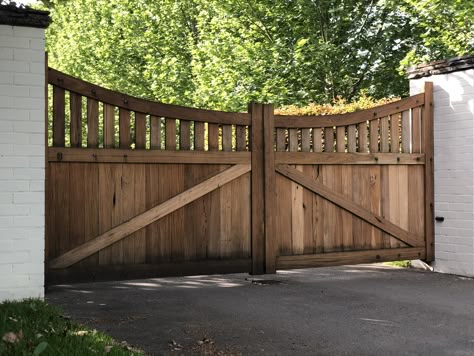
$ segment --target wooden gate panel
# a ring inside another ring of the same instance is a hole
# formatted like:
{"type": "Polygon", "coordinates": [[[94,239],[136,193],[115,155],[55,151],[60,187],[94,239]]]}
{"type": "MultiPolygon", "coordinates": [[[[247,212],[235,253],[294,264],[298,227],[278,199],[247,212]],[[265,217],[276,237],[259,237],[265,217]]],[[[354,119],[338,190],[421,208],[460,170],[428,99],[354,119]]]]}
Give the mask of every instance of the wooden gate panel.
{"type": "MultiPolygon", "coordinates": [[[[410,247],[406,244],[348,211],[279,174],[276,178],[277,186],[276,204],[279,248],[280,255],[298,255],[312,253],[324,253],[375,249],[410,247]]],[[[409,232],[421,237],[424,231],[423,214],[424,193],[423,188],[423,165],[410,165],[388,166],[385,170],[383,166],[355,165],[295,165],[296,169],[348,200],[352,201],[368,211],[383,218],[409,232]],[[381,188],[386,184],[389,191],[384,195],[381,188]]]]}
{"type": "Polygon", "coordinates": [[[427,84],[424,93],[372,109],[341,115],[305,117],[274,115],[273,105],[250,104],[248,113],[230,113],[182,107],[143,100],[108,90],[50,69],[48,81],[53,86],[52,137],[48,153],[46,196],[47,221],[46,254],[48,283],[54,275],[64,282],[77,273],[84,280],[91,280],[102,274],[108,278],[132,278],[150,276],[246,271],[273,273],[275,269],[331,265],[410,258],[433,258],[433,240],[432,85],[427,84]],[[84,111],[81,103],[89,103],[84,111]]]}

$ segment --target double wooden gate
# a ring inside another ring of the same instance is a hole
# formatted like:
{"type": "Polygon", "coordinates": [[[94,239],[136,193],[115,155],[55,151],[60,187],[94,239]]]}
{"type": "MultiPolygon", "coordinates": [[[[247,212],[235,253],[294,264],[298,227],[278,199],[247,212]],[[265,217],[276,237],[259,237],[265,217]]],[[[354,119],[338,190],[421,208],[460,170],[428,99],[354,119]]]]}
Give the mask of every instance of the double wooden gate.
{"type": "Polygon", "coordinates": [[[111,91],[49,69],[48,78],[51,101],[47,156],[46,249],[47,283],[159,276],[238,272],[273,273],[278,269],[347,264],[419,258],[433,260],[432,87],[428,82],[424,93],[373,109],[344,115],[296,117],[274,115],[273,105],[251,104],[248,113],[231,113],[188,108],[147,101],[111,91]]]}

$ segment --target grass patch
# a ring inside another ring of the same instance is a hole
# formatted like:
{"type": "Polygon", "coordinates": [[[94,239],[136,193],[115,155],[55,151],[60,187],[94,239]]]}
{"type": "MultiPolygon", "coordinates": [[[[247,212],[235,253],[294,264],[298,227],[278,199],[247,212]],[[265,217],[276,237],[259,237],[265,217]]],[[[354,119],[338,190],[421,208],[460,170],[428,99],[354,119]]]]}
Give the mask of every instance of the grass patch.
{"type": "Polygon", "coordinates": [[[400,260],[402,261],[385,262],[384,264],[386,265],[403,268],[410,268],[411,266],[411,261],[409,260],[400,260]]]}
{"type": "Polygon", "coordinates": [[[37,299],[29,299],[17,302],[7,301],[0,304],[0,355],[101,355],[142,355],[142,353],[122,344],[119,344],[108,335],[83,326],[67,318],[63,317],[61,311],[56,307],[37,299]]]}

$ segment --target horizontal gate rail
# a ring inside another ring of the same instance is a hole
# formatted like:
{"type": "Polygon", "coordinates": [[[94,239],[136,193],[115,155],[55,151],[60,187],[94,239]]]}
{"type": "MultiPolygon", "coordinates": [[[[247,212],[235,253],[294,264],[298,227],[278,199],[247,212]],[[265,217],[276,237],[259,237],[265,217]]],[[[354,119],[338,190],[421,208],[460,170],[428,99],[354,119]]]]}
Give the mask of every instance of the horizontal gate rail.
{"type": "Polygon", "coordinates": [[[338,165],[342,165],[346,164],[351,165],[395,165],[399,164],[410,165],[423,165],[425,162],[425,154],[411,154],[389,153],[332,153],[310,152],[275,152],[275,164],[294,164],[303,165],[307,164],[316,165],[323,164],[338,165]]]}
{"type": "Polygon", "coordinates": [[[50,268],[66,268],[76,263],[110,245],[154,222],[201,197],[250,171],[250,165],[236,165],[199,184],[143,213],[136,216],[128,221],[117,226],[108,231],[52,260],[49,265],[50,268]]]}
{"type": "Polygon", "coordinates": [[[343,265],[380,262],[399,260],[425,259],[425,247],[422,248],[401,248],[358,251],[332,252],[320,254],[303,255],[283,256],[277,257],[277,269],[289,269],[315,267],[343,265]]]}
{"type": "Polygon", "coordinates": [[[48,148],[48,162],[78,162],[101,163],[164,163],[187,164],[241,164],[250,163],[251,157],[250,152],[224,152],[202,151],[157,151],[141,150],[119,149],[102,149],[84,148],[78,149],[74,148],[54,147],[48,148]]]}

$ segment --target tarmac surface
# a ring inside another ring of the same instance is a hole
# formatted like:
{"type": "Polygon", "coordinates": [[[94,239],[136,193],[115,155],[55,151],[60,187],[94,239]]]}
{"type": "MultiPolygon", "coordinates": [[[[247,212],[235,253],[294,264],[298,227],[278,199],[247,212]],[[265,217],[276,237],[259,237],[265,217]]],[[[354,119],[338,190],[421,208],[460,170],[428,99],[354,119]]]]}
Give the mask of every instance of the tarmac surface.
{"type": "Polygon", "coordinates": [[[126,341],[152,355],[380,355],[474,355],[474,280],[457,276],[375,265],[360,265],[325,268],[282,271],[275,275],[253,276],[242,274],[184,277],[55,286],[49,288],[46,297],[49,303],[58,305],[72,318],[93,328],[107,332],[119,341],[126,341]]]}

